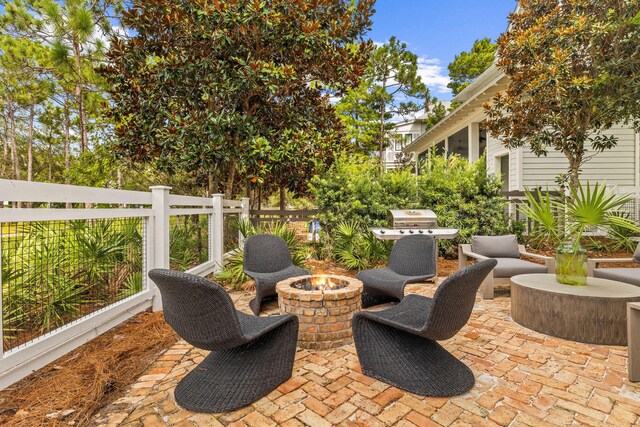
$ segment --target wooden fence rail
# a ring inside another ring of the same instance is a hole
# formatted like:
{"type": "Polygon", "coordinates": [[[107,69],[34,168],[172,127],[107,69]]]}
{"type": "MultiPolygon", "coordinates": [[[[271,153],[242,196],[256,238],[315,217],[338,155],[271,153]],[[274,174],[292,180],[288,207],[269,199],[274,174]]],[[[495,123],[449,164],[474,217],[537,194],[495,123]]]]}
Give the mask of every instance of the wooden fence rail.
{"type": "Polygon", "coordinates": [[[262,209],[264,210],[250,210],[250,217],[253,224],[257,224],[261,222],[273,222],[277,221],[288,222],[307,222],[316,219],[319,211],[318,209],[293,210],[262,209]]]}

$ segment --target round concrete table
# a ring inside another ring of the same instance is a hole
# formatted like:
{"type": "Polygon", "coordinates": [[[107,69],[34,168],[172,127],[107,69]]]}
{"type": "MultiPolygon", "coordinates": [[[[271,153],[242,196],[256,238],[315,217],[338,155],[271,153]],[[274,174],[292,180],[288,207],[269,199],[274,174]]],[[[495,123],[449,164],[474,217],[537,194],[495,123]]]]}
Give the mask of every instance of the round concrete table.
{"type": "Polygon", "coordinates": [[[557,282],[554,274],[525,274],[511,277],[511,313],[513,320],[521,325],[542,333],[574,341],[597,344],[620,345],[627,345],[626,303],[640,301],[640,287],[611,280],[588,277],[586,286],[574,286],[561,284],[557,282]]]}

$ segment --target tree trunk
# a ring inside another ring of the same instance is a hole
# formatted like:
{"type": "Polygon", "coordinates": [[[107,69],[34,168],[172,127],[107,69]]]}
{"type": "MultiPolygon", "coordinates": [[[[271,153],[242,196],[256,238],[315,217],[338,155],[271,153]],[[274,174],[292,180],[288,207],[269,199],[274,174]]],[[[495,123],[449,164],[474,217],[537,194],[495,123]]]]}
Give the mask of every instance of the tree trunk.
{"type": "Polygon", "coordinates": [[[568,169],[569,177],[569,184],[571,189],[574,190],[580,185],[579,178],[579,174],[581,166],[582,166],[583,158],[582,154],[573,153],[569,156],[567,156],[569,161],[569,171],[568,169]]]}
{"type": "Polygon", "coordinates": [[[380,124],[379,147],[379,154],[380,158],[379,167],[380,174],[384,173],[385,163],[384,164],[383,154],[385,135],[385,109],[384,104],[382,104],[379,111],[380,115],[380,124]]]}
{"type": "Polygon", "coordinates": [[[70,117],[69,98],[68,93],[65,98],[64,111],[65,142],[65,148],[64,146],[65,156],[65,183],[68,184],[70,183],[70,176],[69,178],[70,170],[70,117]]]}
{"type": "Polygon", "coordinates": [[[232,198],[233,196],[234,181],[236,170],[236,160],[233,156],[230,160],[227,181],[225,187],[225,196],[228,198],[232,198]]]}
{"type": "Polygon", "coordinates": [[[210,168],[207,175],[208,180],[207,191],[208,197],[210,197],[214,194],[218,193],[220,183],[218,175],[214,167],[210,167],[210,168]]]}
{"type": "Polygon", "coordinates": [[[34,105],[30,106],[29,117],[28,137],[27,156],[27,181],[33,181],[33,134],[34,122],[35,110],[34,105]]]}
{"type": "Polygon", "coordinates": [[[8,176],[6,172],[7,170],[7,165],[9,150],[9,127],[8,120],[4,120],[4,127],[3,150],[3,158],[1,170],[1,174],[2,178],[7,178],[8,176]]]}
{"type": "Polygon", "coordinates": [[[20,180],[20,174],[19,159],[17,149],[16,137],[15,118],[15,111],[12,105],[10,105],[9,108],[10,133],[11,143],[11,149],[12,161],[14,177],[16,180],[20,180]]]}
{"type": "MultiPolygon", "coordinates": [[[[33,179],[33,132],[34,124],[35,108],[32,104],[30,107],[29,114],[28,140],[27,153],[27,181],[31,182],[33,179]]],[[[30,202],[26,203],[27,208],[32,208],[33,204],[30,202]]]]}
{"type": "Polygon", "coordinates": [[[249,205],[250,209],[256,209],[258,201],[257,200],[257,195],[258,193],[256,189],[251,187],[247,184],[248,191],[249,205]]]}
{"type": "Polygon", "coordinates": [[[53,139],[50,134],[48,149],[48,181],[51,182],[52,180],[53,158],[53,139]]]}
{"type": "Polygon", "coordinates": [[[283,186],[281,186],[279,190],[280,190],[279,197],[279,203],[280,207],[278,207],[282,210],[286,210],[287,206],[286,197],[286,188],[283,186]]]}
{"type": "MultiPolygon", "coordinates": [[[[70,119],[69,94],[67,93],[65,97],[64,112],[65,141],[65,183],[70,185],[70,119]]],[[[73,205],[68,201],[65,206],[69,210],[73,205]]]]}
{"type": "Polygon", "coordinates": [[[120,189],[123,187],[123,182],[122,165],[120,164],[118,164],[117,169],[117,188],[120,189]]]}
{"type": "Polygon", "coordinates": [[[80,126],[79,125],[80,140],[81,144],[80,145],[81,153],[85,152],[88,146],[87,127],[87,120],[83,97],[84,88],[83,87],[82,76],[81,47],[77,39],[74,36],[73,45],[73,49],[75,60],[76,70],[79,80],[76,84],[74,93],[78,106],[78,115],[80,126]]]}

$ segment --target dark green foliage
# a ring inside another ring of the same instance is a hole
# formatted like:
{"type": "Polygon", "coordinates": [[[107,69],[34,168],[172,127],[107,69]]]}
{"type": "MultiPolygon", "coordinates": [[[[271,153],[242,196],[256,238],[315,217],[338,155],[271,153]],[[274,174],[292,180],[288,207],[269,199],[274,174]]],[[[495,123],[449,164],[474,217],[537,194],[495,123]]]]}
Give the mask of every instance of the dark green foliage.
{"type": "Polygon", "coordinates": [[[492,42],[488,37],[475,41],[470,51],[464,51],[455,56],[455,60],[448,65],[449,75],[451,82],[447,85],[452,91],[454,96],[458,94],[489,67],[494,61],[497,44],[492,42]]]}
{"type": "MultiPolygon", "coordinates": [[[[440,241],[440,253],[449,257],[455,256],[458,242],[468,242],[473,234],[495,235],[504,234],[511,231],[506,211],[504,199],[500,194],[501,183],[498,178],[486,175],[484,159],[472,165],[465,159],[455,156],[448,158],[432,155],[417,177],[408,170],[396,170],[380,174],[373,160],[363,157],[341,157],[323,177],[315,177],[313,184],[321,219],[331,240],[327,244],[333,245],[336,239],[336,232],[341,222],[361,224],[363,231],[371,227],[388,226],[387,213],[389,209],[424,208],[432,209],[438,217],[439,228],[460,228],[460,238],[440,241]]],[[[332,251],[337,260],[336,251],[332,251]]]]}
{"type": "Polygon", "coordinates": [[[470,165],[468,160],[457,156],[432,156],[423,167],[419,180],[420,207],[433,209],[438,218],[438,226],[445,228],[458,228],[460,231],[458,239],[440,241],[439,248],[441,254],[447,257],[456,257],[458,243],[468,243],[472,235],[502,235],[511,231],[506,210],[504,197],[500,196],[501,182],[496,176],[486,174],[485,157],[470,165]]]}
{"type": "Polygon", "coordinates": [[[415,207],[416,199],[416,180],[410,171],[404,170],[381,174],[375,162],[370,158],[363,156],[348,156],[344,155],[321,177],[315,177],[312,183],[316,198],[316,203],[320,212],[320,218],[330,235],[338,223],[354,220],[371,227],[378,226],[383,226],[387,224],[387,210],[392,206],[397,209],[415,207]]]}
{"type": "Polygon", "coordinates": [[[156,163],[164,170],[180,169],[208,176],[209,191],[216,192],[223,187],[227,196],[233,195],[236,181],[249,186],[264,184],[302,191],[316,167],[315,158],[330,163],[334,153],[342,144],[342,128],[329,101],[329,90],[340,93],[358,85],[372,46],[371,42],[362,40],[373,12],[373,0],[346,2],[342,0],[327,0],[315,5],[306,1],[222,1],[204,2],[161,0],[134,0],[121,21],[131,37],[114,37],[111,41],[108,64],[102,71],[109,83],[113,102],[111,111],[118,139],[115,147],[122,156],[156,163]]]}

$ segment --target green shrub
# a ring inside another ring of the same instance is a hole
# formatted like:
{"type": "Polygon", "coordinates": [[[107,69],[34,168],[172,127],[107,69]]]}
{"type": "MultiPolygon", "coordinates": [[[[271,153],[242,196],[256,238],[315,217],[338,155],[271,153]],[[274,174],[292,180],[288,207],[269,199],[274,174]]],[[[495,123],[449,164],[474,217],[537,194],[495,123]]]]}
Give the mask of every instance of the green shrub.
{"type": "Polygon", "coordinates": [[[321,222],[326,228],[329,236],[338,223],[353,221],[372,227],[387,225],[387,212],[390,207],[397,209],[416,207],[416,178],[410,171],[404,170],[395,171],[380,175],[377,161],[361,155],[342,155],[322,177],[315,176],[312,182],[312,188],[314,192],[321,222]]]}
{"type": "MultiPolygon", "coordinates": [[[[471,165],[467,160],[456,155],[447,157],[433,155],[421,166],[418,178],[408,169],[393,170],[380,175],[377,161],[363,156],[350,156],[342,155],[324,176],[314,178],[312,185],[320,213],[320,217],[329,237],[325,244],[335,245],[335,231],[338,224],[346,222],[362,224],[364,229],[388,225],[387,213],[389,209],[425,208],[433,210],[438,217],[438,226],[442,228],[460,228],[459,238],[451,240],[440,240],[440,253],[448,257],[456,256],[458,243],[469,242],[472,235],[477,234],[496,235],[511,232],[504,199],[500,194],[501,184],[499,178],[486,174],[484,158],[471,165]]],[[[356,244],[353,249],[366,254],[366,249],[356,244]]],[[[334,258],[341,263],[336,250],[331,249],[334,258]]],[[[373,258],[367,262],[376,262],[373,258]]],[[[363,237],[360,242],[367,241],[363,237]]]]}
{"type": "Polygon", "coordinates": [[[460,230],[457,239],[439,241],[440,252],[444,256],[450,258],[457,256],[457,247],[459,243],[468,243],[472,235],[501,235],[515,231],[510,228],[504,197],[500,193],[502,183],[498,177],[486,173],[485,156],[471,165],[467,159],[455,155],[450,157],[440,156],[433,156],[422,166],[418,180],[419,207],[433,209],[438,219],[438,226],[442,228],[456,228],[460,230]]]}

